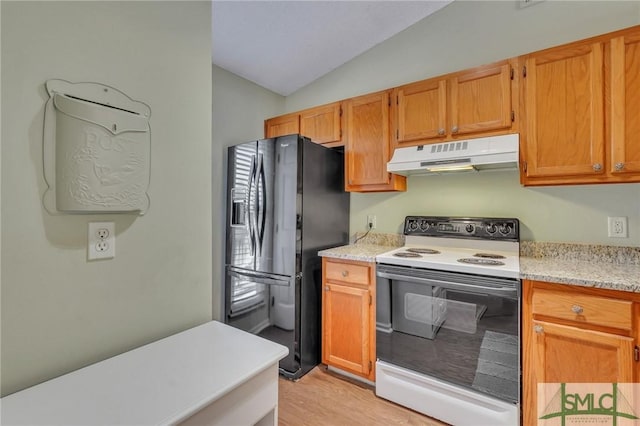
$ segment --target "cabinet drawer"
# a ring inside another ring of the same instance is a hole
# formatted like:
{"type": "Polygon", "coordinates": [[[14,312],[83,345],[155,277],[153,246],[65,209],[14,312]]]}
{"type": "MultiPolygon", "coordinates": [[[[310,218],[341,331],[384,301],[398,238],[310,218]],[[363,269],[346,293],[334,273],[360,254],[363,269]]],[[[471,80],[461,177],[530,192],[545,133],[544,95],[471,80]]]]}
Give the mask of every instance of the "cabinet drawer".
{"type": "Polygon", "coordinates": [[[632,302],[590,295],[551,291],[544,289],[536,289],[533,294],[532,301],[532,310],[534,315],[541,315],[590,324],[626,330],[632,330],[632,302]]]}
{"type": "Polygon", "coordinates": [[[338,281],[357,284],[366,285],[370,285],[369,276],[369,266],[349,263],[343,263],[328,261],[327,260],[325,274],[327,280],[338,281]]]}

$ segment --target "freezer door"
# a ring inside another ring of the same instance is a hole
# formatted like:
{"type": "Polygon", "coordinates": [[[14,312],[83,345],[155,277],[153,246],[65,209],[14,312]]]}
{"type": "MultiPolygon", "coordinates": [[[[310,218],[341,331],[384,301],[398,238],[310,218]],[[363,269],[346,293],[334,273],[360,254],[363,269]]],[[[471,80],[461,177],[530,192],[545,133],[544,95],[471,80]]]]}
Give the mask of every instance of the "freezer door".
{"type": "MultiPolygon", "coordinates": [[[[233,323],[234,319],[247,313],[252,311],[256,311],[263,307],[266,313],[264,319],[267,319],[269,309],[268,305],[271,298],[272,286],[286,288],[291,286],[291,277],[284,276],[273,274],[267,274],[235,267],[231,266],[227,266],[227,287],[226,291],[229,296],[226,315],[229,323],[233,323]]],[[[248,331],[257,332],[251,327],[239,327],[248,331]]]]}
{"type": "Polygon", "coordinates": [[[248,269],[254,269],[256,264],[257,243],[256,234],[257,223],[256,221],[257,201],[256,179],[258,171],[257,141],[234,146],[229,148],[228,154],[227,197],[227,218],[226,235],[227,239],[226,252],[226,264],[248,269]]]}
{"type": "Polygon", "coordinates": [[[229,298],[227,305],[225,322],[230,325],[283,345],[289,348],[289,355],[279,362],[280,370],[285,374],[293,376],[298,372],[300,368],[297,332],[294,328],[293,315],[293,306],[288,307],[278,305],[274,295],[282,291],[286,292],[290,290],[295,293],[298,280],[294,277],[266,273],[227,266],[226,271],[226,292],[229,298]],[[274,316],[285,315],[281,318],[274,321],[270,318],[274,316]]]}

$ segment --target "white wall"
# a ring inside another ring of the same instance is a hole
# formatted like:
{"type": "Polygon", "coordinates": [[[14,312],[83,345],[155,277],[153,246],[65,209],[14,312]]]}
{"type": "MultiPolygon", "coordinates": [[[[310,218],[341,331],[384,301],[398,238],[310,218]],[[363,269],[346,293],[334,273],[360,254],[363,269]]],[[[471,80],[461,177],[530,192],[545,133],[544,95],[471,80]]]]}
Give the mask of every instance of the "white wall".
{"type": "Polygon", "coordinates": [[[212,212],[214,233],[213,244],[213,293],[214,297],[213,310],[213,318],[222,319],[222,295],[224,279],[225,221],[226,185],[226,147],[232,145],[262,138],[264,134],[264,119],[281,114],[284,109],[285,98],[214,65],[212,74],[213,84],[213,162],[212,166],[213,174],[213,203],[214,207],[212,212]]]}
{"type": "MultiPolygon", "coordinates": [[[[635,25],[640,24],[640,1],[547,1],[520,9],[517,1],[457,1],[286,98],[286,111],[293,111],[391,87],[515,56],[548,47],[635,25]]],[[[640,184],[572,186],[533,188],[524,188],[518,184],[518,176],[513,173],[496,173],[489,175],[465,175],[434,177],[413,177],[409,179],[407,192],[402,194],[353,194],[351,198],[351,233],[365,230],[367,214],[377,214],[378,232],[399,232],[403,217],[410,214],[426,214],[519,217],[523,224],[523,240],[585,242],[640,247],[640,184]],[[629,239],[615,239],[606,237],[607,216],[627,216],[629,220],[629,239]]]]}
{"type": "Polygon", "coordinates": [[[212,319],[211,132],[211,5],[207,2],[98,2],[1,2],[2,119],[2,155],[1,356],[2,394],[4,395],[212,319]],[[146,215],[50,215],[43,209],[41,199],[45,189],[42,167],[42,139],[43,107],[46,101],[45,80],[59,77],[73,82],[94,81],[112,86],[151,106],[152,150],[151,161],[150,208],[146,215]],[[86,261],[87,223],[91,221],[115,221],[118,247],[114,260],[86,261]]]}

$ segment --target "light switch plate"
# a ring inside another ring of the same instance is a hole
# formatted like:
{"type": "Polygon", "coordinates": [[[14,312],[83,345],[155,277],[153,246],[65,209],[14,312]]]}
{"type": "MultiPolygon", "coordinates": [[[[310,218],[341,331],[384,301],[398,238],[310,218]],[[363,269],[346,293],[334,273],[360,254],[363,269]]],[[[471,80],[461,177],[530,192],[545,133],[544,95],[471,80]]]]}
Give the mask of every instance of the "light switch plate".
{"type": "Polygon", "coordinates": [[[103,259],[107,259],[115,257],[115,226],[114,222],[90,222],[88,229],[88,260],[103,259]]]}

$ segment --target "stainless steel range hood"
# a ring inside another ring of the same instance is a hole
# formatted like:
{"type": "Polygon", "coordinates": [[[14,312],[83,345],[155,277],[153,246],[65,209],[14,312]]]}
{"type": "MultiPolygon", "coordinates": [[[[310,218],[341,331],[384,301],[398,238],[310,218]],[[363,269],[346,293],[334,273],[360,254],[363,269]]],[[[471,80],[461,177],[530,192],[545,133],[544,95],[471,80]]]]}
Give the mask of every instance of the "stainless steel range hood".
{"type": "Polygon", "coordinates": [[[433,174],[449,172],[510,169],[517,170],[519,155],[519,134],[514,134],[504,135],[465,140],[459,140],[441,143],[409,147],[396,148],[391,160],[387,165],[387,171],[401,175],[418,174],[433,174]]]}

